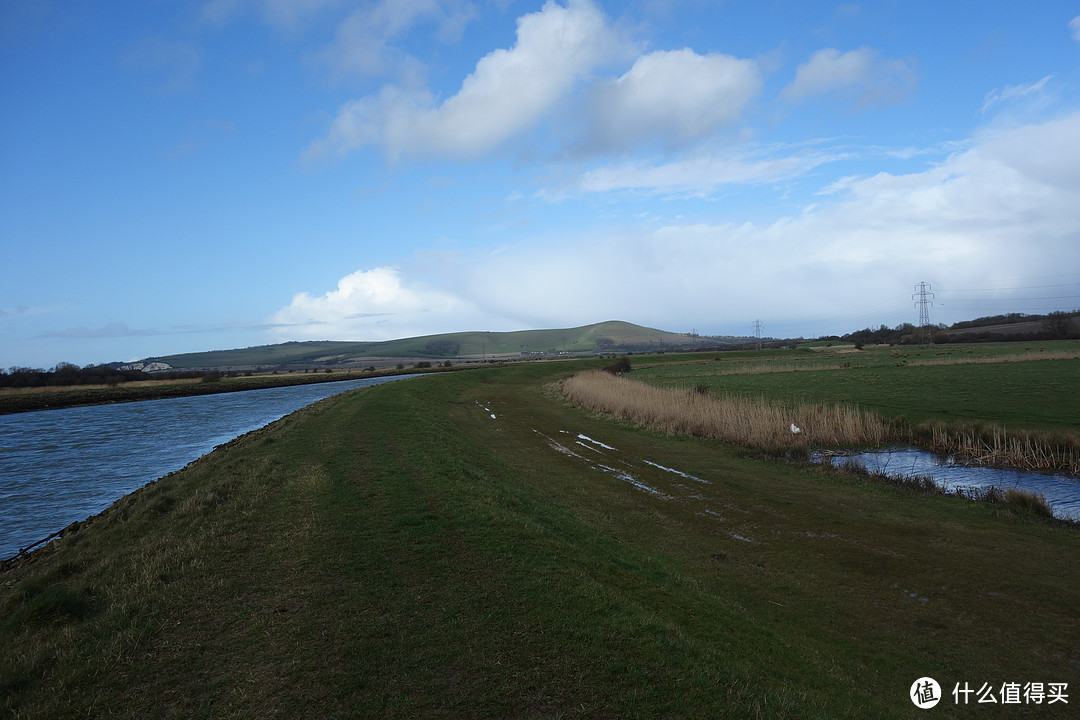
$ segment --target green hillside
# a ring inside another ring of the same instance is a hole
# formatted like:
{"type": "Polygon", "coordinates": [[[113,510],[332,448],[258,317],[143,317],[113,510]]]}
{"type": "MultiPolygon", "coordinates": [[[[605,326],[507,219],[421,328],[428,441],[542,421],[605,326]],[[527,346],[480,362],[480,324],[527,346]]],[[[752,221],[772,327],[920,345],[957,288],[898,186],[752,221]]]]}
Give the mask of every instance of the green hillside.
{"type": "Polygon", "coordinates": [[[224,350],[155,357],[145,360],[165,363],[174,368],[258,368],[347,367],[368,364],[379,358],[481,359],[486,357],[526,356],[655,350],[666,348],[688,348],[716,338],[699,338],[618,321],[609,321],[574,328],[501,332],[465,332],[431,335],[379,342],[316,341],[308,342],[293,342],[231,350],[224,350]]]}

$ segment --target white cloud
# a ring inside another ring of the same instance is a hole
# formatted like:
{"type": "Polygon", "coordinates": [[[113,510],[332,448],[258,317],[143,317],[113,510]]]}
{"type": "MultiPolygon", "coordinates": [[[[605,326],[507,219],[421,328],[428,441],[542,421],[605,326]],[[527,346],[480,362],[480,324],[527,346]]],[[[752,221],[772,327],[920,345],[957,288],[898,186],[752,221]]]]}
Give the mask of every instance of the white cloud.
{"type": "Polygon", "coordinates": [[[1080,42],[1080,15],[1072,19],[1068,24],[1071,31],[1072,36],[1074,40],[1080,42]]]}
{"type": "Polygon", "coordinates": [[[810,59],[797,68],[795,79],[781,92],[781,98],[791,102],[801,102],[819,95],[838,93],[852,96],[856,107],[897,104],[914,90],[916,83],[914,72],[903,60],[881,59],[876,51],[866,47],[842,53],[833,48],[822,49],[813,54],[810,59]]]}
{"type": "Polygon", "coordinates": [[[755,61],[719,54],[700,55],[688,49],[653,52],[639,57],[629,71],[620,77],[600,84],[594,89],[591,107],[590,143],[607,148],[631,147],[640,141],[661,138],[668,144],[699,140],[708,136],[719,128],[736,122],[749,102],[759,93],[762,85],[761,75],[755,61]]]}
{"type": "MultiPolygon", "coordinates": [[[[860,314],[866,306],[892,307],[905,321],[912,284],[923,280],[981,287],[994,278],[1049,275],[1080,266],[1080,152],[1080,113],[1054,121],[979,135],[969,148],[924,171],[899,175],[885,173],[844,182],[833,198],[768,224],[672,224],[655,231],[601,237],[585,236],[537,247],[515,246],[473,268],[474,282],[467,285],[469,301],[530,326],[562,326],[616,317],[674,330],[676,321],[702,328],[735,321],[747,326],[754,317],[800,322],[850,314],[858,326],[882,321],[860,314]]],[[[817,332],[848,331],[854,327],[819,327],[817,332]]]]}
{"type": "Polygon", "coordinates": [[[589,0],[570,0],[565,7],[549,0],[540,11],[520,17],[517,24],[517,39],[513,48],[494,50],[477,62],[474,72],[465,78],[458,92],[439,104],[431,90],[386,85],[379,95],[347,103],[339,111],[326,138],[311,145],[307,157],[346,153],[361,147],[376,145],[392,159],[405,154],[430,154],[455,157],[476,156],[497,147],[515,135],[536,125],[552,107],[568,94],[577,81],[614,53],[619,43],[598,8],[589,0]]]}
{"type": "Polygon", "coordinates": [[[1038,81],[1027,85],[1013,86],[1006,85],[1005,88],[992,90],[986,95],[980,112],[984,113],[997,103],[1006,102],[1012,102],[1032,96],[1042,95],[1047,84],[1054,76],[1048,75],[1038,81]]]}
{"type": "Polygon", "coordinates": [[[627,190],[664,193],[675,192],[706,193],[724,185],[770,183],[798,175],[835,158],[818,152],[777,158],[758,158],[751,155],[739,155],[727,157],[712,155],[681,159],[655,165],[629,163],[619,166],[597,168],[586,172],[581,177],[577,188],[584,192],[605,192],[627,190]]]}
{"type": "MultiPolygon", "coordinates": [[[[275,313],[270,320],[277,335],[288,338],[379,340],[443,332],[450,324],[467,321],[477,313],[466,301],[451,293],[406,282],[397,268],[379,267],[370,270],[358,270],[342,278],[335,289],[318,296],[303,292],[296,294],[289,305],[275,313]]],[[[452,329],[473,329],[456,326],[452,329]]]]}
{"type": "MultiPolygon", "coordinates": [[[[926,279],[938,290],[959,286],[978,287],[1008,278],[1052,275],[1080,265],[1080,112],[1051,122],[983,132],[943,161],[920,172],[851,178],[830,185],[830,194],[800,213],[763,223],[671,223],[654,230],[589,233],[510,244],[484,256],[444,258],[428,264],[423,284],[390,267],[357,272],[343,278],[336,289],[317,297],[302,293],[274,317],[279,337],[381,339],[476,328],[567,327],[608,319],[623,319],[662,328],[747,333],[754,317],[764,320],[768,332],[793,335],[844,332],[864,326],[917,320],[910,300],[913,284],[926,279]]],[[[935,321],[945,321],[947,311],[960,313],[948,321],[976,316],[950,302],[949,308],[935,308],[935,321]]]]}

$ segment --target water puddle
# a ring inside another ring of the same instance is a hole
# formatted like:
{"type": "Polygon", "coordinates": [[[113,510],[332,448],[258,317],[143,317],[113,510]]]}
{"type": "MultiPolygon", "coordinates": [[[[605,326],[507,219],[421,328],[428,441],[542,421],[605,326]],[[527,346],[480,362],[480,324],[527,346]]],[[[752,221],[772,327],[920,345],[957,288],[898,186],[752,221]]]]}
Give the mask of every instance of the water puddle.
{"type": "Polygon", "coordinates": [[[947,491],[980,491],[993,487],[1003,490],[1013,488],[1043,494],[1057,518],[1080,521],[1080,479],[1071,476],[1047,474],[966,465],[956,462],[952,456],[941,456],[912,447],[895,447],[880,450],[838,454],[830,452],[817,451],[811,455],[813,462],[822,462],[824,458],[835,464],[852,462],[871,472],[877,472],[894,477],[928,477],[947,491]]]}

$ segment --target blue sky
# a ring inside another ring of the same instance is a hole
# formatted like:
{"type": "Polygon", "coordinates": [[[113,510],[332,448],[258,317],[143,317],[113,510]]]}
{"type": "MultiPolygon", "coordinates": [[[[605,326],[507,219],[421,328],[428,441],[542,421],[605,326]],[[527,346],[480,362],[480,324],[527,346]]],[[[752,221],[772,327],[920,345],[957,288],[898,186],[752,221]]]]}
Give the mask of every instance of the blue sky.
{"type": "Polygon", "coordinates": [[[380,0],[0,1],[0,367],[81,364],[308,339],[377,340],[441,332],[567,327],[616,318],[682,333],[751,335],[757,319],[771,337],[815,336],[919,320],[912,296],[921,280],[933,286],[932,323],[1003,313],[1080,308],[1080,4],[1073,2],[801,2],[674,0],[380,0]]]}

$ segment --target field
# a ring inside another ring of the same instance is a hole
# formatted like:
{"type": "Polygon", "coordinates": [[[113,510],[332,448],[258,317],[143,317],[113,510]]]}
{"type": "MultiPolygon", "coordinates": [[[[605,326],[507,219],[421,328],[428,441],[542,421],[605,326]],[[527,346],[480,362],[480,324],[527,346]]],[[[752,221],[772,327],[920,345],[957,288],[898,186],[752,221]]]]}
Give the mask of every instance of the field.
{"type": "MultiPolygon", "coordinates": [[[[239,439],[132,495],[34,559],[0,574],[0,705],[11,717],[558,717],[843,718],[923,716],[907,696],[914,680],[929,675],[941,683],[949,716],[986,717],[986,705],[954,706],[952,688],[1013,683],[1068,683],[1069,703],[1018,704],[989,714],[1044,718],[1070,717],[1080,678],[1080,531],[1011,507],[924,494],[815,466],[767,460],[748,448],[643,430],[575,407],[561,395],[555,383],[600,361],[513,365],[427,376],[334,397],[239,439]]],[[[632,360],[655,382],[692,383],[811,377],[811,372],[701,376],[701,369],[754,365],[752,357],[723,359],[659,356],[632,360]]],[[[1054,425],[1054,417],[1030,402],[1017,410],[1054,425]]],[[[775,392],[826,393],[812,384],[775,392]]],[[[817,373],[839,377],[864,371],[844,368],[817,373]]],[[[864,374],[893,372],[885,360],[864,374]]],[[[1022,364],[1001,365],[999,382],[1022,364]]]]}
{"type": "Polygon", "coordinates": [[[875,348],[859,351],[850,346],[814,344],[798,351],[741,353],[686,360],[644,359],[632,382],[619,389],[609,377],[595,375],[586,394],[584,376],[567,388],[582,404],[661,429],[782,451],[807,447],[877,447],[891,443],[917,445],[933,452],[959,456],[975,464],[1080,475],[1080,348],[1076,342],[1049,342],[1033,348],[1012,345],[950,346],[923,349],[875,348]],[[796,435],[784,431],[790,420],[803,429],[796,435]],[[697,417],[690,427],[684,420],[697,417]],[[657,395],[646,402],[645,394],[657,395]]]}

